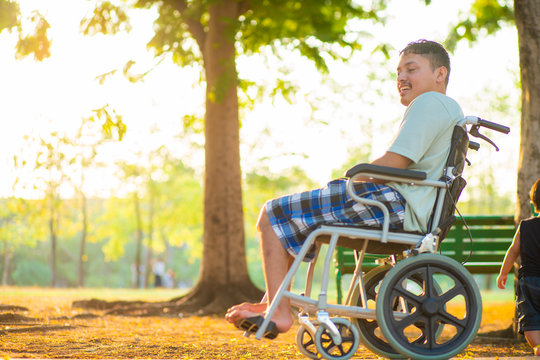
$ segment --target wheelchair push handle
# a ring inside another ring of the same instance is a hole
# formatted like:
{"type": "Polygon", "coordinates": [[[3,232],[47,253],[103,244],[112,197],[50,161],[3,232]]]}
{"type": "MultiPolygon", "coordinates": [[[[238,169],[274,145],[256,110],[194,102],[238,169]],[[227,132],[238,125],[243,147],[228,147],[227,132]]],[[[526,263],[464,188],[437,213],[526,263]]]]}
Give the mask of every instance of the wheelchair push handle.
{"type": "Polygon", "coordinates": [[[506,126],[489,121],[483,119],[479,117],[473,116],[468,116],[464,119],[466,124],[475,125],[488,128],[502,133],[507,134],[510,132],[510,128],[506,126]]]}
{"type": "Polygon", "coordinates": [[[510,132],[510,128],[496,123],[492,122],[479,118],[478,119],[478,125],[497,131],[502,133],[507,134],[510,132]]]}
{"type": "MultiPolygon", "coordinates": [[[[510,129],[509,127],[485,120],[475,116],[467,116],[463,122],[465,124],[473,125],[468,132],[473,136],[482,139],[490,144],[498,151],[500,151],[496,144],[487,137],[479,132],[479,127],[485,127],[505,134],[509,133],[510,129]]],[[[478,147],[474,148],[477,150],[478,147]]]]}

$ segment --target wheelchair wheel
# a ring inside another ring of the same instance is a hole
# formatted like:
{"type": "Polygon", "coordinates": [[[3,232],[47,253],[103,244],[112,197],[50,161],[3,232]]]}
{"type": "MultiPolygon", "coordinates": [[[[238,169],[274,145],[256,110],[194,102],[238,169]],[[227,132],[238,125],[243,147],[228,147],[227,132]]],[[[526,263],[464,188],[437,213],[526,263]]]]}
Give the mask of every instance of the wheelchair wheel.
{"type": "MultiPolygon", "coordinates": [[[[378,324],[377,320],[358,318],[351,318],[351,320],[358,328],[361,341],[370,351],[387,358],[405,358],[402,354],[393,349],[383,336],[378,324]]],[[[374,268],[368,272],[363,277],[367,300],[368,304],[368,308],[375,308],[375,301],[381,283],[389,271],[393,267],[389,264],[385,264],[374,268]]],[[[357,285],[353,291],[349,305],[358,306],[362,306],[359,287],[357,285]]]]}
{"type": "Polygon", "coordinates": [[[341,344],[337,345],[331,335],[325,324],[321,323],[315,335],[315,342],[317,350],[322,357],[329,360],[345,360],[351,358],[355,353],[359,345],[359,338],[358,331],[354,325],[349,320],[341,318],[332,318],[331,320],[336,326],[342,339],[341,344]]]}
{"type": "Polygon", "coordinates": [[[300,352],[307,357],[311,359],[319,359],[320,357],[314,340],[312,335],[304,326],[300,326],[298,330],[296,338],[297,346],[300,352]]]}
{"type": "MultiPolygon", "coordinates": [[[[371,351],[387,358],[405,358],[402,354],[396,351],[385,339],[379,327],[377,320],[358,318],[350,318],[358,328],[361,342],[371,351]]],[[[375,308],[375,303],[377,294],[382,281],[386,276],[388,272],[392,267],[389,263],[372,269],[364,275],[364,285],[369,308],[375,308]]],[[[358,306],[362,306],[359,288],[355,286],[351,299],[351,305],[358,306]]],[[[423,279],[418,275],[411,278],[416,284],[417,287],[421,287],[423,283],[423,279]]],[[[438,284],[435,284],[437,292],[441,294],[441,290],[438,284]]],[[[400,305],[397,301],[393,307],[396,311],[400,305]]],[[[438,334],[442,333],[442,327],[439,327],[438,334]]]]}
{"type": "Polygon", "coordinates": [[[403,260],[390,270],[382,283],[377,297],[376,306],[377,319],[382,332],[390,345],[396,350],[408,357],[423,360],[447,359],[461,352],[472,340],[476,334],[481,320],[482,304],[479,290],[472,276],[461,264],[450,258],[435,254],[421,254],[403,260]],[[403,299],[407,309],[401,313],[394,310],[394,303],[403,299]],[[419,276],[422,280],[422,287],[418,289],[415,278],[419,276]],[[440,289],[435,285],[439,283],[440,289]]]}

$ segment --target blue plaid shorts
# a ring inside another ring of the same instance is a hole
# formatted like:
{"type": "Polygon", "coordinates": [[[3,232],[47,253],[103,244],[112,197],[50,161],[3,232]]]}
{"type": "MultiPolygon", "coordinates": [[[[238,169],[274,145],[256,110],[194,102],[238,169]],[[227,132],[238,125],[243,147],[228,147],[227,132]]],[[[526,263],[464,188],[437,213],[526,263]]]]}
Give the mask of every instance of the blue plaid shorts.
{"type": "MultiPolygon", "coordinates": [[[[352,224],[359,226],[381,227],[384,220],[383,212],[379,208],[358,203],[349,196],[346,191],[347,179],[340,179],[329,182],[324,188],[288,195],[268,201],[265,205],[267,214],[274,231],[290,254],[296,256],[308,235],[320,225],[335,225],[352,224]]],[[[390,229],[398,230],[403,228],[406,201],[400,193],[386,185],[376,184],[368,182],[359,182],[354,185],[356,193],[362,197],[382,202],[388,208],[390,215],[390,229]]],[[[304,261],[311,261],[315,255],[314,251],[309,251],[304,261]]]]}

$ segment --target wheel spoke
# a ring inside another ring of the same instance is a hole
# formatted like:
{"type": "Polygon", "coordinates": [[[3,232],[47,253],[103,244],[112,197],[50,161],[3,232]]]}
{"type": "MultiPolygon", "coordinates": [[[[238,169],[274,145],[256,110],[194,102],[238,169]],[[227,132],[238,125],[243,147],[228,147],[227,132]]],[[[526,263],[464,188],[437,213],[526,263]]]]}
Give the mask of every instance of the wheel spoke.
{"type": "Polygon", "coordinates": [[[411,344],[420,345],[424,345],[426,341],[426,336],[424,329],[422,329],[422,333],[418,338],[411,342],[411,344]]]}
{"type": "Polygon", "coordinates": [[[467,316],[463,319],[459,319],[442,308],[439,312],[440,317],[443,319],[446,324],[452,325],[456,327],[458,329],[465,329],[467,324],[468,316],[467,316]]]}
{"type": "Polygon", "coordinates": [[[435,322],[436,316],[431,316],[426,323],[426,329],[422,332],[425,337],[427,341],[427,345],[429,349],[433,349],[436,345],[436,341],[435,336],[436,338],[436,331],[435,322]]]}
{"type": "Polygon", "coordinates": [[[419,322],[422,323],[424,319],[425,322],[425,317],[417,311],[411,314],[400,320],[395,320],[394,323],[401,333],[403,333],[405,329],[409,326],[419,322]]]}
{"type": "Polygon", "coordinates": [[[457,284],[451,289],[447,291],[439,297],[442,302],[446,303],[454,298],[458,295],[463,295],[465,296],[466,294],[464,286],[460,283],[458,284],[457,284]]]}
{"type": "Polygon", "coordinates": [[[367,300],[375,300],[376,298],[377,293],[376,292],[375,286],[366,289],[367,300]]]}
{"type": "Polygon", "coordinates": [[[421,324],[416,324],[416,326],[423,332],[418,338],[411,342],[411,344],[426,346],[431,349],[436,345],[435,341],[436,341],[436,326],[435,316],[426,319],[427,321],[421,324]]]}
{"type": "Polygon", "coordinates": [[[430,297],[434,297],[438,295],[435,286],[434,273],[435,272],[433,268],[428,263],[425,270],[424,278],[425,280],[425,288],[426,296],[430,297]]]}
{"type": "Polygon", "coordinates": [[[311,336],[309,337],[309,341],[303,343],[304,347],[308,347],[309,346],[314,345],[314,342],[311,336]]]}
{"type": "Polygon", "coordinates": [[[372,333],[380,326],[378,324],[376,320],[370,321],[365,320],[363,321],[362,322],[362,326],[368,331],[372,333]]]}
{"type": "Polygon", "coordinates": [[[326,347],[332,346],[334,344],[334,340],[327,334],[323,333],[323,335],[321,337],[321,344],[326,345],[327,345],[326,347]]]}
{"type": "Polygon", "coordinates": [[[345,336],[347,337],[342,337],[342,343],[350,342],[354,340],[354,337],[350,336],[345,336]]]}
{"type": "MultiPolygon", "coordinates": [[[[412,304],[416,307],[417,307],[421,304],[425,296],[418,296],[411,292],[406,289],[405,290],[401,284],[400,285],[395,287],[394,292],[396,292],[404,298],[406,302],[414,303],[412,304]]],[[[397,303],[399,301],[399,297],[397,296],[395,297],[397,303]]]]}

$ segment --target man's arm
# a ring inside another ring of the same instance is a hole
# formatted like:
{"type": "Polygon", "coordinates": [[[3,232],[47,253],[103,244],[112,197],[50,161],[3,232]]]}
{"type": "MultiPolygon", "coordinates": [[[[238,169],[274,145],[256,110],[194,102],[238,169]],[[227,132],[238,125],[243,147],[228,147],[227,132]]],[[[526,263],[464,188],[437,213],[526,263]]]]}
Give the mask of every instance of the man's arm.
{"type": "Polygon", "coordinates": [[[410,159],[402,155],[392,152],[388,151],[381,157],[372,161],[371,164],[396,168],[403,169],[407,169],[412,162],[410,159]]]}
{"type": "MultiPolygon", "coordinates": [[[[393,152],[388,151],[382,156],[370,162],[370,164],[384,166],[401,169],[407,169],[412,162],[409,158],[393,152]]],[[[362,177],[357,179],[360,181],[367,181],[375,183],[384,184],[388,182],[387,180],[373,179],[362,177]]]]}

